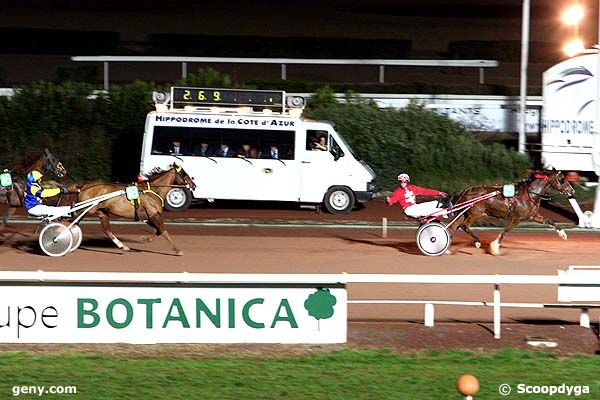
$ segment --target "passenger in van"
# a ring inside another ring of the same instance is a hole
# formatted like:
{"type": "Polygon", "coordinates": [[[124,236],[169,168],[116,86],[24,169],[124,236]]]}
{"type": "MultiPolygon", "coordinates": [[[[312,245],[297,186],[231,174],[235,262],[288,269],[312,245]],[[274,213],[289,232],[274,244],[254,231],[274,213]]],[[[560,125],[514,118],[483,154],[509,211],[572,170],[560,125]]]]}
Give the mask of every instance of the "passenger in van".
{"type": "Polygon", "coordinates": [[[201,143],[200,146],[196,146],[194,149],[194,152],[193,152],[195,156],[200,156],[207,157],[212,155],[212,153],[209,147],[208,143],[201,143]]]}
{"type": "Polygon", "coordinates": [[[269,149],[262,152],[262,158],[269,159],[279,159],[284,158],[286,157],[281,157],[280,151],[276,145],[271,145],[269,149]]]}
{"type": "Polygon", "coordinates": [[[187,155],[187,151],[185,149],[181,144],[181,141],[178,139],[174,139],[176,140],[173,140],[166,153],[168,154],[180,156],[183,155],[187,155]]]}
{"type": "Polygon", "coordinates": [[[233,157],[235,156],[235,152],[231,149],[229,147],[227,144],[221,144],[221,148],[217,151],[215,155],[219,157],[233,157]]]}
{"type": "Polygon", "coordinates": [[[324,136],[320,136],[318,141],[314,143],[312,150],[319,151],[326,151],[328,150],[327,145],[327,138],[324,136]]]}
{"type": "Polygon", "coordinates": [[[252,150],[249,144],[243,144],[241,149],[237,152],[237,156],[241,158],[251,158],[256,158],[256,150],[255,153],[254,151],[255,155],[254,157],[252,155],[252,150]]]}

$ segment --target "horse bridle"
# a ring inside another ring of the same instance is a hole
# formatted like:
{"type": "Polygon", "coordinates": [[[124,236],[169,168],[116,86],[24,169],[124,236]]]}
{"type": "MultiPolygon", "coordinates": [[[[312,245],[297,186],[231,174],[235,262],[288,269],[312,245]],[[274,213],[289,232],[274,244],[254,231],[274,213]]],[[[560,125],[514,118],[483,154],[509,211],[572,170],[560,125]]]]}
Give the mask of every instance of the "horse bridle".
{"type": "Polygon", "coordinates": [[[61,178],[65,176],[66,170],[60,161],[46,148],[44,151],[44,167],[47,171],[51,171],[61,178]]]}
{"type": "Polygon", "coordinates": [[[175,169],[177,173],[182,179],[185,183],[185,187],[189,189],[191,189],[192,185],[196,186],[192,179],[186,171],[181,167],[175,167],[175,169]]]}
{"type": "MultiPolygon", "coordinates": [[[[555,177],[556,182],[560,185],[560,189],[555,186],[551,181],[548,175],[536,173],[534,176],[536,179],[540,179],[544,180],[549,184],[562,195],[568,196],[568,188],[574,191],[572,187],[569,182],[566,182],[564,176],[561,178],[555,177]],[[565,184],[568,185],[565,188],[565,184]]],[[[532,194],[540,196],[544,200],[548,200],[552,197],[544,197],[542,193],[533,192],[528,190],[528,194],[532,194]]]]}
{"type": "MultiPolygon", "coordinates": [[[[186,171],[182,168],[178,166],[173,166],[174,169],[178,176],[183,180],[185,184],[183,185],[153,185],[151,186],[158,187],[162,187],[181,188],[186,187],[184,188],[192,189],[192,185],[195,186],[195,184],[192,179],[186,171]]],[[[147,182],[148,186],[150,186],[150,182],[147,182]]]]}

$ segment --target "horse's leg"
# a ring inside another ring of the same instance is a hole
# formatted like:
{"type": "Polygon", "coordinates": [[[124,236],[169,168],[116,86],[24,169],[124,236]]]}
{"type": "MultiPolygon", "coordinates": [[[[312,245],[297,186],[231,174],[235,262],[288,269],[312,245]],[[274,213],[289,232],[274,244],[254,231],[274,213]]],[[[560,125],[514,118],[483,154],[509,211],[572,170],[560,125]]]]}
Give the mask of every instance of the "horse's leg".
{"type": "Polygon", "coordinates": [[[519,221],[512,217],[505,226],[502,232],[498,235],[496,239],[490,243],[490,253],[496,256],[500,255],[500,246],[502,241],[507,234],[517,225],[519,221]]]}
{"type": "Polygon", "coordinates": [[[8,221],[12,216],[15,213],[16,209],[15,207],[9,207],[3,216],[2,220],[2,224],[0,224],[0,231],[4,229],[8,221]]]}
{"type": "Polygon", "coordinates": [[[561,239],[566,240],[567,240],[567,235],[564,229],[560,229],[556,224],[555,222],[539,214],[536,214],[535,216],[531,218],[534,222],[546,225],[548,225],[555,229],[555,230],[561,239]]]}
{"type": "Polygon", "coordinates": [[[110,228],[109,215],[104,212],[98,209],[97,214],[100,220],[102,228],[104,232],[113,242],[118,248],[124,251],[128,251],[131,249],[128,247],[123,245],[123,243],[111,232],[110,228]]]}
{"type": "Polygon", "coordinates": [[[154,227],[157,231],[157,235],[163,235],[171,245],[176,254],[176,255],[180,256],[184,254],[182,250],[177,247],[175,243],[166,230],[164,224],[162,217],[160,213],[156,213],[151,217],[149,217],[147,222],[150,226],[154,227]]]}
{"type": "Polygon", "coordinates": [[[464,221],[459,227],[473,239],[474,245],[477,249],[481,247],[481,243],[480,238],[476,235],[474,233],[470,228],[472,224],[476,222],[481,216],[481,213],[472,212],[467,215],[464,221]]]}

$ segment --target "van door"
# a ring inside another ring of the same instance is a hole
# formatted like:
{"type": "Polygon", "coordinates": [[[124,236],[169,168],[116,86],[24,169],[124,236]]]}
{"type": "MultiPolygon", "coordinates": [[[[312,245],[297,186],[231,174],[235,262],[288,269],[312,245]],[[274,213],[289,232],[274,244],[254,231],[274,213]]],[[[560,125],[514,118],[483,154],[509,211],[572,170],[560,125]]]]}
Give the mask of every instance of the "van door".
{"type": "Polygon", "coordinates": [[[314,124],[306,123],[306,142],[303,151],[299,152],[300,163],[301,167],[301,177],[300,200],[304,202],[320,203],[329,187],[335,185],[339,173],[337,164],[332,153],[332,137],[329,131],[321,124],[314,124]]]}

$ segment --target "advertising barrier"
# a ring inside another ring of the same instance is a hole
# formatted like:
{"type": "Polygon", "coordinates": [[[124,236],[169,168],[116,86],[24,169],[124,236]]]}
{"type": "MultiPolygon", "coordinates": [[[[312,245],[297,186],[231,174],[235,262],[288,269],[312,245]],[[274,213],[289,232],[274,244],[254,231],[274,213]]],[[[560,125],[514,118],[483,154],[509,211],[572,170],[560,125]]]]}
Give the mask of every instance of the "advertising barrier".
{"type": "Polygon", "coordinates": [[[346,341],[347,297],[345,288],[252,287],[167,287],[104,286],[32,286],[0,286],[0,342],[7,343],[263,343],[341,343],[346,341]]]}

